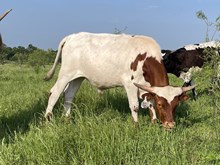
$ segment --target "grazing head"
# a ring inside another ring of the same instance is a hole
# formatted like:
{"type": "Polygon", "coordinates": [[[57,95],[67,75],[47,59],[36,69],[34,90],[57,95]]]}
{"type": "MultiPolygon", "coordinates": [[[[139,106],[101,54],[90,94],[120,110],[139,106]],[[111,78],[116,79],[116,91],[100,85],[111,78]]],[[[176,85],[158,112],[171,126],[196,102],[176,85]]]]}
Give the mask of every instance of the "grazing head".
{"type": "Polygon", "coordinates": [[[137,87],[143,90],[148,92],[148,96],[147,94],[149,100],[154,100],[155,108],[157,114],[159,119],[164,127],[168,129],[170,129],[174,127],[175,126],[174,115],[176,108],[178,105],[180,101],[184,101],[188,99],[188,96],[184,93],[194,88],[196,86],[184,87],[176,87],[170,86],[158,87],[154,87],[142,85],[134,83],[137,87]]]}

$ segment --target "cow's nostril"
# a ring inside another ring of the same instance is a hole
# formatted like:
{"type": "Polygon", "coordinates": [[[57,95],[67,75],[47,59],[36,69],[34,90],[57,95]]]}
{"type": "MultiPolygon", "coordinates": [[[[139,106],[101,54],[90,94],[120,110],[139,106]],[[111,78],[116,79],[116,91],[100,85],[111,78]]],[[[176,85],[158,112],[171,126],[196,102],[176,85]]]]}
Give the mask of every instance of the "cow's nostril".
{"type": "Polygon", "coordinates": [[[168,121],[164,122],[163,127],[167,129],[171,129],[175,127],[175,122],[166,122],[168,121]]]}
{"type": "Polygon", "coordinates": [[[171,129],[172,128],[175,126],[175,122],[169,122],[168,125],[171,129]]]}

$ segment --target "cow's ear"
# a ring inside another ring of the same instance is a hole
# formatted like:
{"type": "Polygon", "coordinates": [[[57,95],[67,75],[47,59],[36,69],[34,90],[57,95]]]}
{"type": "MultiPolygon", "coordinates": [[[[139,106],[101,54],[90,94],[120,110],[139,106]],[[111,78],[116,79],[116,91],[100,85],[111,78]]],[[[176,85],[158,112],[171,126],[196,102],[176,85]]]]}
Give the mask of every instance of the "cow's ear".
{"type": "Polygon", "coordinates": [[[148,93],[144,93],[141,97],[142,99],[146,99],[144,98],[146,97],[148,101],[153,99],[155,95],[156,94],[148,93]]]}
{"type": "Polygon", "coordinates": [[[154,99],[155,94],[151,93],[147,93],[146,96],[147,94],[147,100],[151,100],[154,99]]]}
{"type": "Polygon", "coordinates": [[[186,94],[184,93],[180,95],[179,98],[180,101],[185,101],[189,99],[189,96],[186,94]]]}

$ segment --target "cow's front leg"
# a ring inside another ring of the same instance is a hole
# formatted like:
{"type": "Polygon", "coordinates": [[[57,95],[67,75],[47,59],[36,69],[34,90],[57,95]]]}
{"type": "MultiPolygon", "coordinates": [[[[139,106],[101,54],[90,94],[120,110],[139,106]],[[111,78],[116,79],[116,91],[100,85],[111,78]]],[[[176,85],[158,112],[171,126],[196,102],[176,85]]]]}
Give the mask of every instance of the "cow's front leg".
{"type": "Polygon", "coordinates": [[[138,122],[138,108],[139,110],[138,105],[138,101],[137,99],[135,104],[135,102],[132,103],[131,101],[131,104],[129,100],[129,106],[131,110],[131,113],[134,124],[137,124],[138,122]]]}
{"type": "Polygon", "coordinates": [[[128,99],[129,105],[131,112],[132,118],[135,125],[138,123],[138,114],[139,104],[137,94],[137,89],[132,83],[132,86],[125,86],[125,91],[126,89],[128,99]]]}

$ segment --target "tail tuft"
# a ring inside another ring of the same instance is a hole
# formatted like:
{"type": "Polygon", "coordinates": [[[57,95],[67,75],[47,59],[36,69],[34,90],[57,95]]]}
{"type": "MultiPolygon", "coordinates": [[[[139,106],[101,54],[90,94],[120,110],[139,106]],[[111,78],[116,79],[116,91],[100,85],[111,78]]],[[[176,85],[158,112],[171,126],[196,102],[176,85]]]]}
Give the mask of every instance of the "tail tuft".
{"type": "Polygon", "coordinates": [[[45,81],[49,81],[51,78],[52,80],[52,78],[54,74],[53,70],[50,70],[44,78],[45,81]]]}

